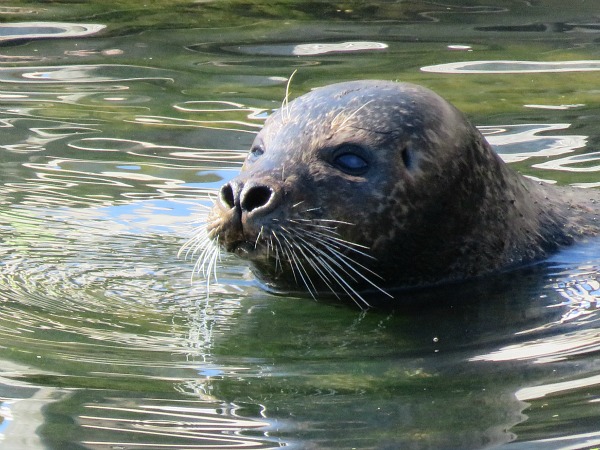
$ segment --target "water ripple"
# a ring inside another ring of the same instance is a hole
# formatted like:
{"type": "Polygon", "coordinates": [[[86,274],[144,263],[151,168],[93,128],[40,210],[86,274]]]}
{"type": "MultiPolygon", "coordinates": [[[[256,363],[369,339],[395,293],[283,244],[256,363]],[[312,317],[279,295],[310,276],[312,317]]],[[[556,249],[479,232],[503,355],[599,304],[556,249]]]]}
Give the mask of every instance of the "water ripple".
{"type": "Polygon", "coordinates": [[[149,449],[159,447],[177,449],[216,448],[223,449],[236,448],[257,449],[280,448],[279,442],[268,438],[269,422],[242,416],[245,412],[244,406],[207,401],[190,401],[175,403],[171,400],[150,399],[144,403],[135,404],[130,400],[112,400],[112,404],[100,405],[86,404],[87,414],[78,415],[77,422],[86,430],[82,444],[94,449],[111,448],[132,448],[149,449]]]}
{"type": "Polygon", "coordinates": [[[187,112],[203,113],[226,112],[236,112],[249,113],[247,118],[253,120],[262,120],[266,119],[266,110],[262,108],[257,108],[238,103],[223,101],[188,101],[183,103],[174,105],[176,110],[187,112]]]}
{"type": "Polygon", "coordinates": [[[54,22],[15,22],[0,24],[0,41],[8,40],[23,39],[54,38],[81,37],[97,33],[105,28],[107,25],[97,24],[82,24],[54,22]]]}
{"type": "Polygon", "coordinates": [[[154,126],[179,127],[210,128],[212,129],[244,133],[256,134],[262,126],[262,124],[253,123],[235,120],[197,120],[159,116],[140,116],[135,117],[134,123],[141,123],[154,126]],[[249,128],[238,128],[239,126],[249,128]],[[226,126],[228,125],[233,125],[233,127],[226,126]]]}
{"type": "MultiPolygon", "coordinates": [[[[535,164],[534,167],[542,169],[548,169],[573,172],[600,172],[600,152],[592,152],[590,153],[575,155],[556,159],[542,163],[535,164]]],[[[597,185],[597,183],[593,183],[593,185],[597,185]]]]}
{"type": "Polygon", "coordinates": [[[535,363],[547,363],[565,360],[569,358],[587,354],[600,352],[600,333],[594,329],[583,330],[561,335],[554,335],[548,338],[543,338],[519,344],[504,347],[496,351],[483,355],[472,357],[469,361],[531,361],[535,363]]]}
{"type": "Polygon", "coordinates": [[[421,67],[421,71],[428,72],[450,74],[499,74],[522,73],[552,73],[575,72],[587,72],[600,70],[600,60],[567,61],[551,62],[523,61],[498,60],[496,61],[474,61],[458,62],[427,66],[421,67]]]}
{"type": "MultiPolygon", "coordinates": [[[[365,52],[386,50],[389,46],[385,43],[368,41],[347,41],[343,42],[324,42],[302,43],[270,44],[225,46],[219,48],[218,52],[229,52],[247,55],[266,56],[312,56],[345,53],[361,53],[365,52]]],[[[193,51],[201,51],[206,48],[206,44],[191,45],[188,48],[193,51]]]]}
{"type": "Polygon", "coordinates": [[[109,64],[99,64],[97,65],[81,65],[15,68],[0,68],[0,83],[41,84],[64,83],[102,83],[147,80],[161,80],[173,82],[172,72],[156,68],[140,66],[109,64]]]}
{"type": "Polygon", "coordinates": [[[559,123],[553,124],[526,124],[482,126],[478,128],[506,163],[520,162],[530,158],[551,157],[569,153],[586,146],[588,137],[583,135],[550,135],[542,134],[550,131],[567,130],[571,124],[559,123]]]}

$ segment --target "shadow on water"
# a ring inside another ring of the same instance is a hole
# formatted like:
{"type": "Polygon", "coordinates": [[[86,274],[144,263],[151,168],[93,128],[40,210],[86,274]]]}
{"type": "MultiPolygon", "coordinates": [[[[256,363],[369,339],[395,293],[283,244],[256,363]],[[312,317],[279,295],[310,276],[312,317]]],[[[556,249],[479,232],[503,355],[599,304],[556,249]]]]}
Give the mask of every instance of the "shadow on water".
{"type": "Polygon", "coordinates": [[[220,283],[208,287],[198,277],[190,284],[193,262],[179,260],[176,252],[202,219],[218,186],[234,176],[265,117],[280,106],[289,74],[300,67],[292,85],[292,97],[326,83],[359,78],[403,79],[432,87],[467,112],[505,160],[528,176],[556,183],[598,187],[597,26],[592,5],[565,14],[563,2],[490,4],[355,2],[342,6],[318,2],[260,3],[155,2],[144,8],[124,2],[28,4],[0,6],[0,159],[0,444],[9,449],[293,448],[468,449],[499,446],[510,450],[588,448],[599,446],[600,386],[598,315],[600,296],[600,241],[585,241],[541,263],[469,283],[400,295],[396,305],[362,311],[338,301],[273,296],[260,291],[242,263],[224,254],[218,269],[220,283]]]}

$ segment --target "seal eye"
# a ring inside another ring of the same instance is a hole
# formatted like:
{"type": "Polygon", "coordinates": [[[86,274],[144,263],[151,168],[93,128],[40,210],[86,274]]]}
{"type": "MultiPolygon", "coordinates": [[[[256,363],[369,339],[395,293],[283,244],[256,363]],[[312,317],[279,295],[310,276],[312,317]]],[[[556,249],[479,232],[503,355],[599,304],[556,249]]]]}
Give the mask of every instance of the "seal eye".
{"type": "Polygon", "coordinates": [[[332,164],[342,171],[351,175],[362,175],[368,170],[369,166],[368,162],[363,157],[357,153],[357,149],[351,146],[343,146],[339,154],[334,157],[332,164]]]}
{"type": "Polygon", "coordinates": [[[261,145],[253,145],[250,151],[250,158],[254,159],[259,157],[264,154],[264,147],[261,145]]]}

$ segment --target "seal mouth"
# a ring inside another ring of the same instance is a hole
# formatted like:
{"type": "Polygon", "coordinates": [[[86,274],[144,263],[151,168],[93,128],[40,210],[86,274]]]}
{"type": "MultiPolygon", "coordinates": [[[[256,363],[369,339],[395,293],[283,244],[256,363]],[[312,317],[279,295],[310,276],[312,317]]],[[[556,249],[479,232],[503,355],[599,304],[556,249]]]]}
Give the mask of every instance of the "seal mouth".
{"type": "Polygon", "coordinates": [[[257,246],[255,242],[245,241],[237,241],[232,243],[227,246],[226,251],[230,252],[243,259],[249,260],[256,259],[262,254],[261,249],[257,246]]]}

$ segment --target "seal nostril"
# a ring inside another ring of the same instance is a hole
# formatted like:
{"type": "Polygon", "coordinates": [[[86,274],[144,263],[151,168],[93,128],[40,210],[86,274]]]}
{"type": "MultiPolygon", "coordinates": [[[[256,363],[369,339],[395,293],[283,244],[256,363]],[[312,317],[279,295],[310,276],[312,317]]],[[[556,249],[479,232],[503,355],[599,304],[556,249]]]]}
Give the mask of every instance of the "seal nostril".
{"type": "Polygon", "coordinates": [[[270,187],[264,186],[254,186],[244,192],[241,204],[242,210],[249,212],[266,205],[269,201],[273,193],[270,187]]]}
{"type": "Polygon", "coordinates": [[[231,185],[229,184],[225,184],[221,189],[220,194],[221,200],[224,204],[230,208],[234,208],[235,204],[235,202],[234,193],[231,185]]]}

